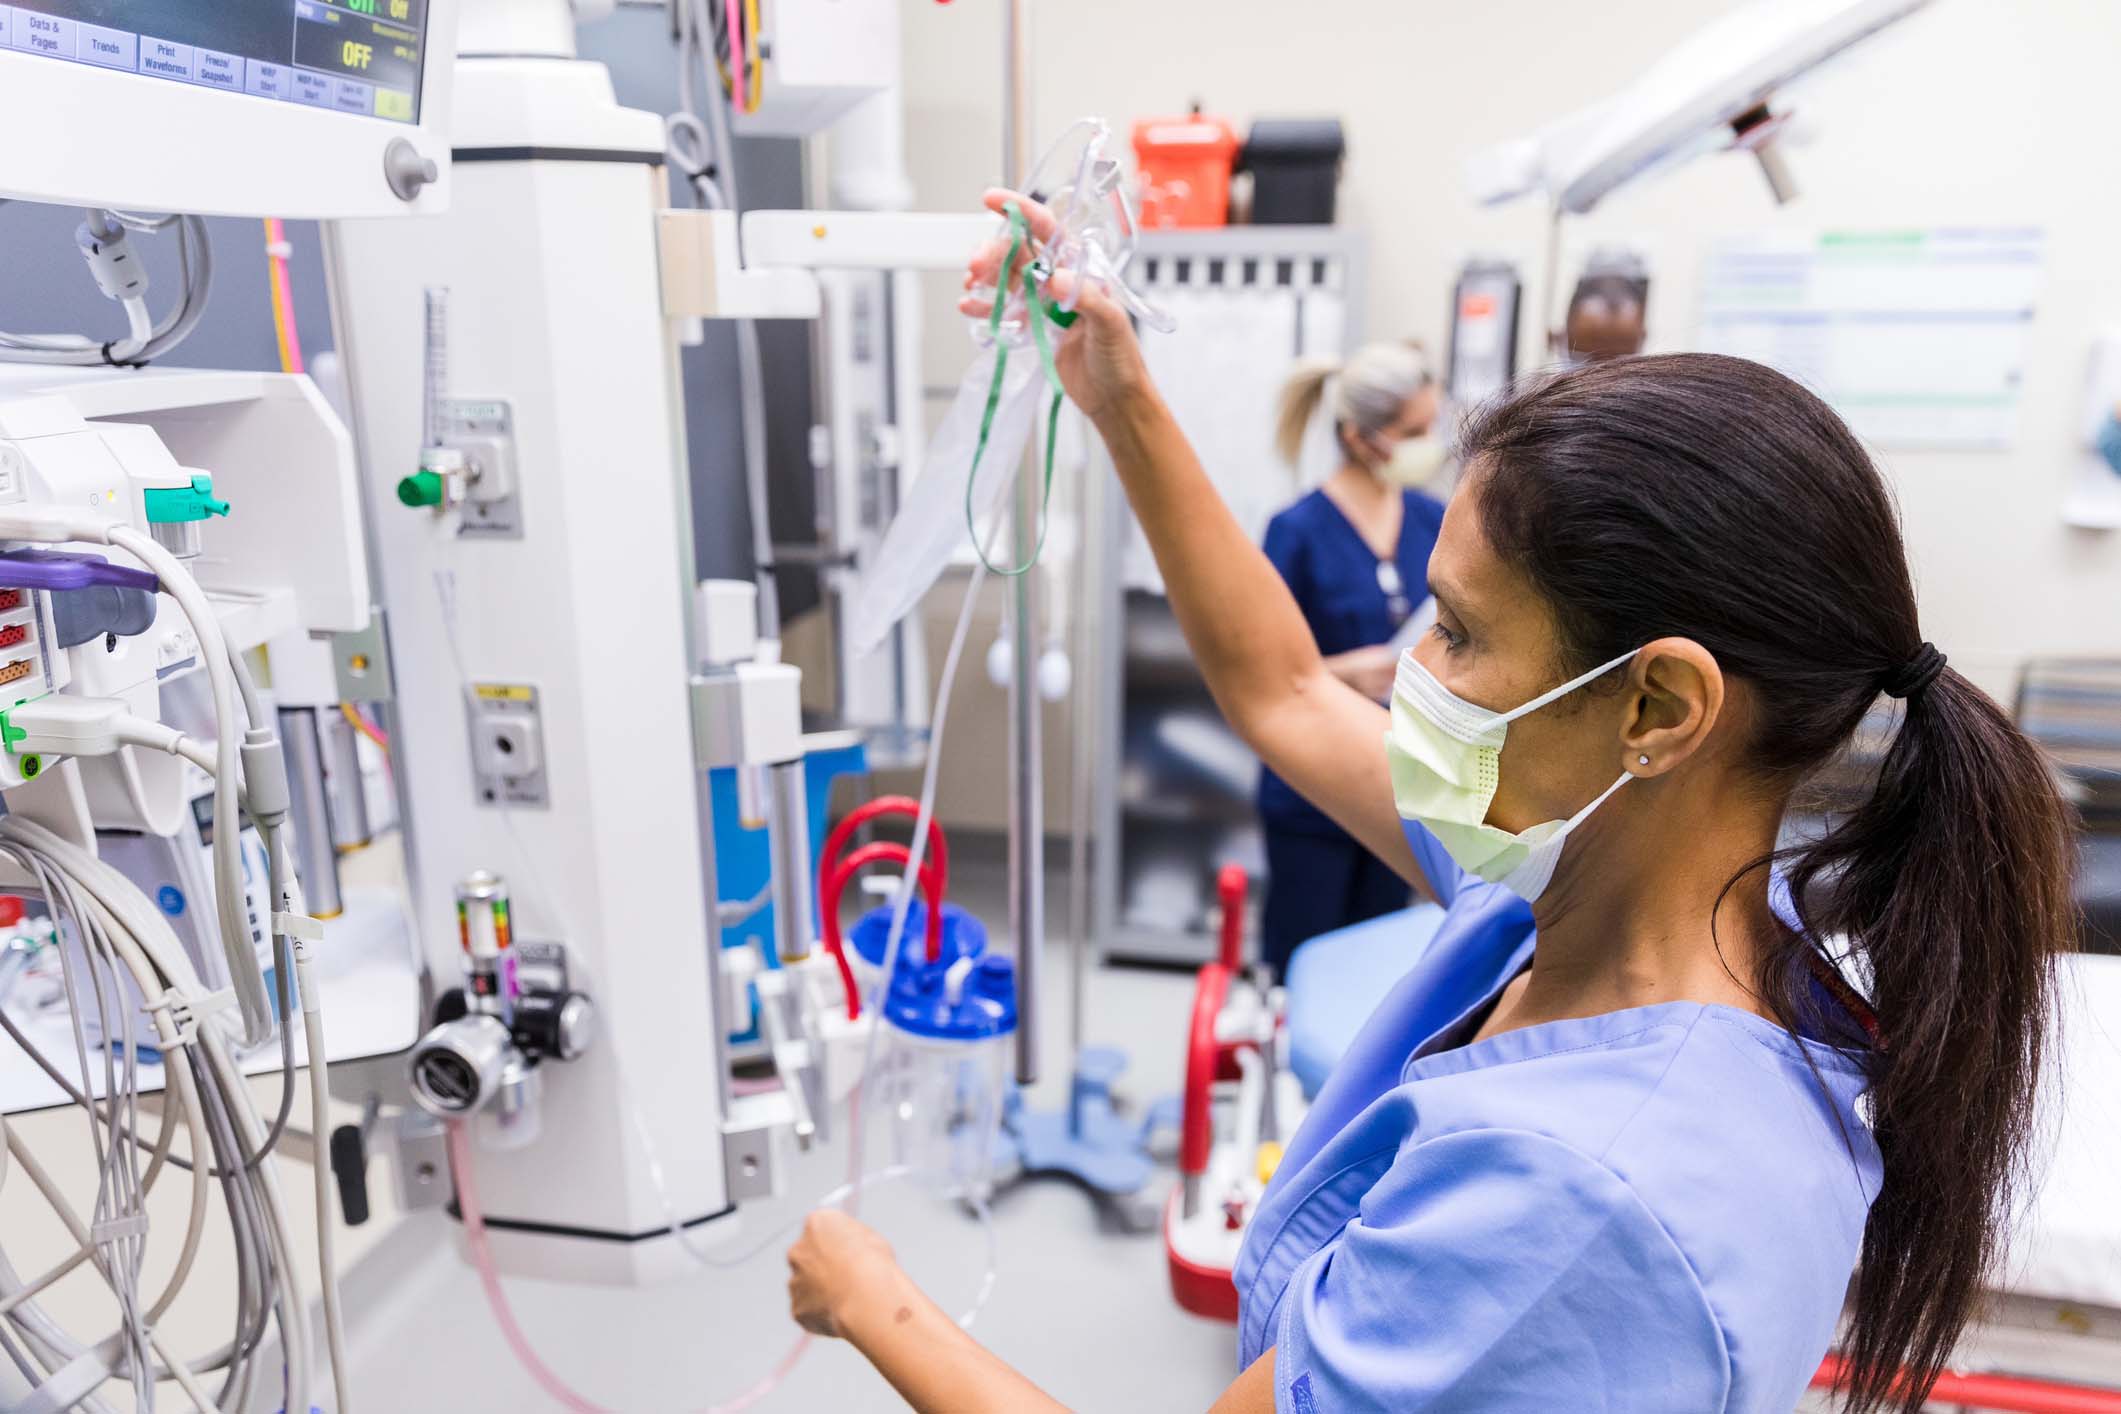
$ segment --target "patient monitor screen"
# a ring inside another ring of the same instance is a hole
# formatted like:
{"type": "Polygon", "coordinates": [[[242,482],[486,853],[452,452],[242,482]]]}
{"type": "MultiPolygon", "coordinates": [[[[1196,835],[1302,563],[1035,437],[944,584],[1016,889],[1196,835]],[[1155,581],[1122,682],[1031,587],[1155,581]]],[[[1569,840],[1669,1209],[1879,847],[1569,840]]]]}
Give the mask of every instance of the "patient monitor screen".
{"type": "Polygon", "coordinates": [[[410,123],[418,119],[422,50],[428,0],[39,0],[33,5],[0,4],[0,48],[139,75],[142,81],[183,83],[273,101],[410,123]]]}

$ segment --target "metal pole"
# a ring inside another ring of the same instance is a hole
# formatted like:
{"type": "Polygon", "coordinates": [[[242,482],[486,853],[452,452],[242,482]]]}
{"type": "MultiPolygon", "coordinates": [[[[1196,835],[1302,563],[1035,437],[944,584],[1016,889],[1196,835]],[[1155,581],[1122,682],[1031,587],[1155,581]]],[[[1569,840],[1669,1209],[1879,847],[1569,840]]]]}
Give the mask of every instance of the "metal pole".
{"type": "Polygon", "coordinates": [[[805,763],[799,759],[769,766],[771,807],[768,821],[771,899],[775,914],[776,949],[783,962],[799,962],[809,955],[817,940],[811,905],[812,884],[805,763]]]}
{"type": "Polygon", "coordinates": [[[291,814],[295,824],[295,863],[309,912],[320,918],[335,917],[344,910],[331,827],[318,721],[319,708],[280,708],[277,716],[287,758],[291,814]]]}
{"type": "Polygon", "coordinates": [[[1092,946],[1091,923],[1089,837],[1098,733],[1098,706],[1102,687],[1091,665],[1098,638],[1093,624],[1099,608],[1100,537],[1094,531],[1101,521],[1101,467],[1086,457],[1078,484],[1078,532],[1075,571],[1074,691],[1071,742],[1069,905],[1071,1071],[1078,1062],[1085,1043],[1085,999],[1088,963],[1092,946]]]}
{"type": "MultiPolygon", "coordinates": [[[[1038,1079],[1041,1027],[1038,1007],[1043,943],[1043,822],[1039,697],[1036,678],[1038,623],[1034,574],[1026,573],[1007,581],[1013,665],[1010,687],[1011,826],[1009,856],[1009,921],[1017,952],[1018,1006],[1016,1077],[1021,1085],[1038,1079]]],[[[1004,163],[1010,182],[1021,185],[1031,177],[1031,97],[1029,67],[1029,0],[1006,0],[1004,27],[1004,163]]],[[[1023,564],[1033,551],[1040,508],[1039,481],[1029,470],[1019,470],[1012,510],[1013,563],[1023,564]]]]}
{"type": "Polygon", "coordinates": [[[328,821],[332,846],[341,851],[350,851],[371,844],[374,832],[369,818],[355,730],[339,712],[321,713],[314,718],[319,734],[328,821]]]}

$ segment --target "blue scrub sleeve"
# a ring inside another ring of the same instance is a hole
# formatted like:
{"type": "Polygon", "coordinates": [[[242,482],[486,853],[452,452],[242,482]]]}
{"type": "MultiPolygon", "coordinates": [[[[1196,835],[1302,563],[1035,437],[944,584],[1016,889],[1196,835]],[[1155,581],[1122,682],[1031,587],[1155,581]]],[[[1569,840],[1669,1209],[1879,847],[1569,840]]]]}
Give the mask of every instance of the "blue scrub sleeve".
{"type": "Polygon", "coordinates": [[[1299,1268],[1281,1302],[1276,1343],[1276,1409],[1291,1414],[1365,1410],[1530,1414],[1534,1411],[1723,1410],[1730,1391],[1730,1361],[1719,1326],[1688,1263],[1633,1190],[1603,1165],[1552,1139],[1519,1130],[1461,1131],[1416,1145],[1399,1156],[1339,1239],[1299,1268]]]}
{"type": "Polygon", "coordinates": [[[1437,902],[1448,909],[1464,887],[1482,882],[1461,867],[1431,832],[1418,822],[1402,818],[1403,830],[1415,859],[1437,902]]]}

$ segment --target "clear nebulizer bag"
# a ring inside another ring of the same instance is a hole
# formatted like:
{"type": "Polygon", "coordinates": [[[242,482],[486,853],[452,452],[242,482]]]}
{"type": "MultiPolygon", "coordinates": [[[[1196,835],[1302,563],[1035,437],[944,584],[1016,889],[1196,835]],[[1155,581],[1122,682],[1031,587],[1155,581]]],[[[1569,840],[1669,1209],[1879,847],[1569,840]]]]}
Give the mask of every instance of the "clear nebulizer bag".
{"type": "MultiPolygon", "coordinates": [[[[921,474],[913,480],[868,569],[863,574],[849,610],[854,653],[872,652],[936,581],[969,536],[966,526],[966,485],[980,447],[987,400],[1001,351],[991,346],[980,350],[965,372],[951,406],[928,445],[921,474]]],[[[973,487],[974,516],[983,519],[995,511],[1022,460],[1036,414],[1039,371],[1034,361],[1019,359],[1008,364],[980,463],[989,470],[973,487]]]]}
{"type": "MultiPolygon", "coordinates": [[[[1117,299],[1135,318],[1166,333],[1175,326],[1168,316],[1129,287],[1123,278],[1139,234],[1134,207],[1119,161],[1109,153],[1110,132],[1099,119],[1082,119],[1068,129],[1033,170],[1027,192],[1054,212],[1056,227],[1044,242],[1031,237],[1019,212],[1003,217],[1012,255],[1028,255],[1017,278],[1002,291],[991,316],[970,325],[977,352],[898,512],[858,584],[849,626],[857,654],[873,650],[933,585],[979,524],[1002,506],[1023,465],[1023,453],[1044,394],[1049,394],[1044,479],[1050,493],[1053,425],[1062,395],[1050,347],[1074,318],[1074,302],[1082,286],[1093,283],[1117,299]],[[1043,287],[1061,272],[1074,277],[1060,301],[1048,299],[1043,287]]],[[[1027,563],[999,573],[1022,573],[1027,563]]]]}

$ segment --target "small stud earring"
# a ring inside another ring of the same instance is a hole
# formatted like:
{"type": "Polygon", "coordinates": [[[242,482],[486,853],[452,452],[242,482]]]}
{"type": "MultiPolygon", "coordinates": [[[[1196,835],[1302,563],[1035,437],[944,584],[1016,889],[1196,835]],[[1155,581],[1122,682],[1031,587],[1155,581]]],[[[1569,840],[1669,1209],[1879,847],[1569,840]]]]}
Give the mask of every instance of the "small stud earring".
{"type": "Polygon", "coordinates": [[[1650,757],[1646,754],[1638,755],[1638,764],[1642,766],[1648,766],[1650,763],[1650,757]]]}

